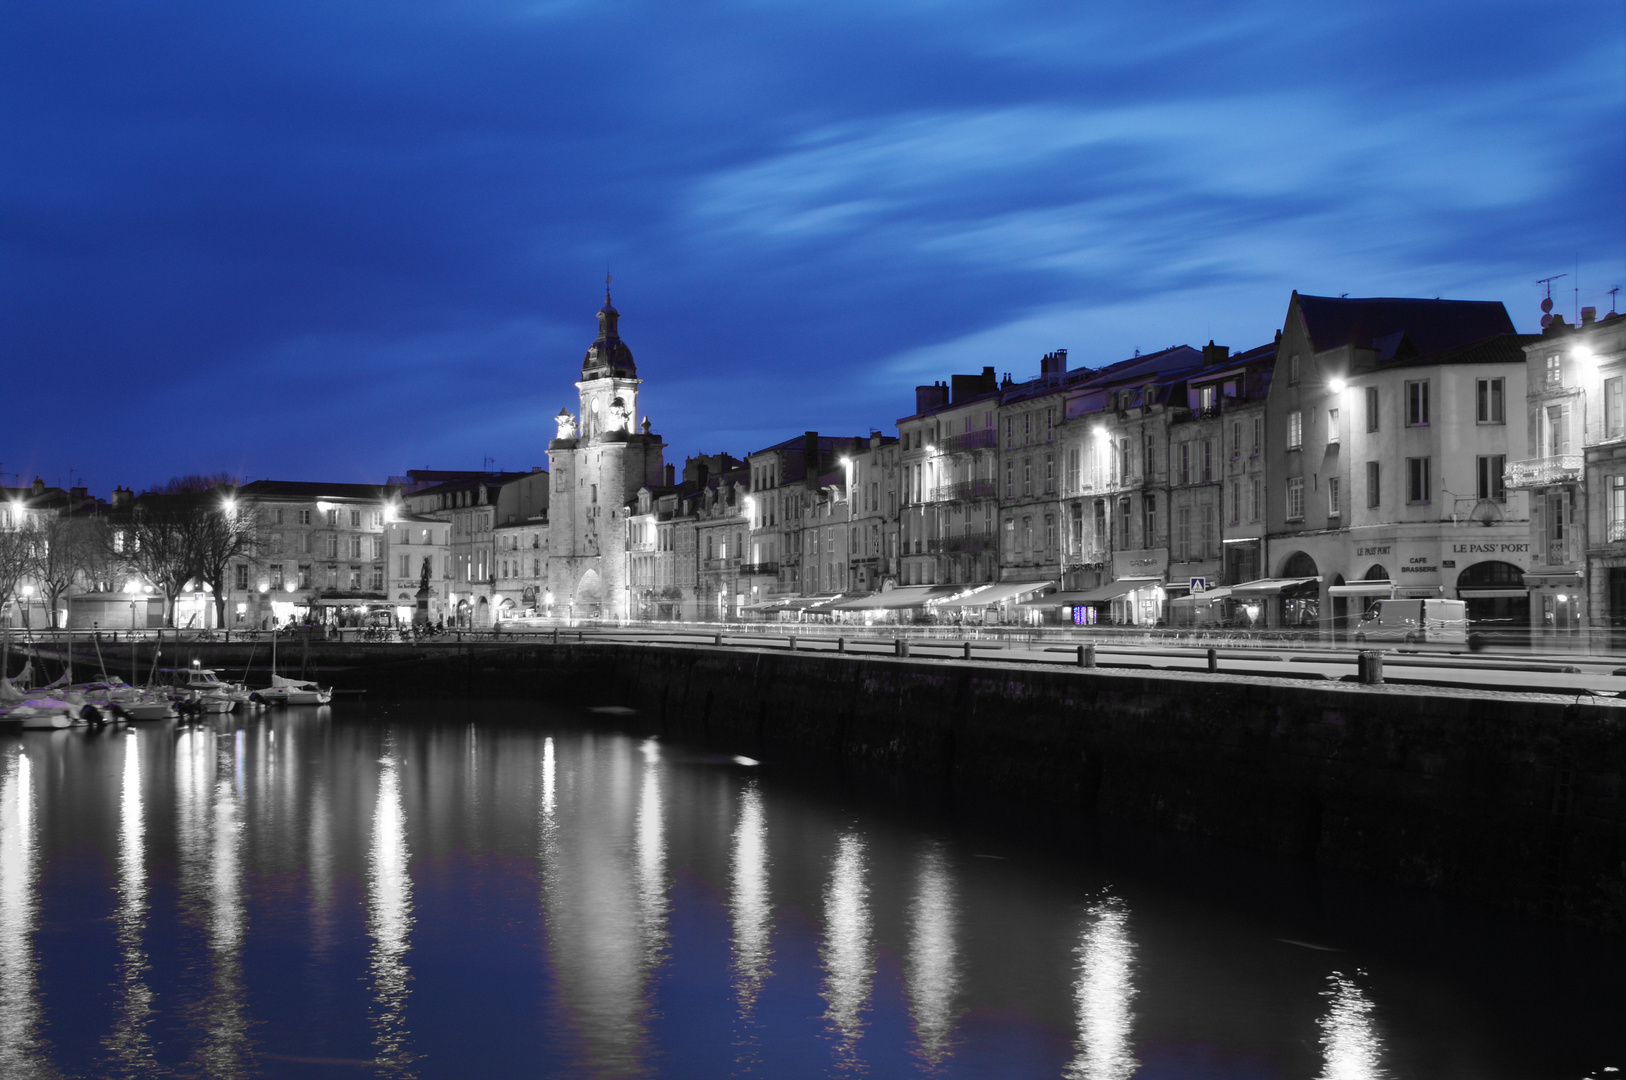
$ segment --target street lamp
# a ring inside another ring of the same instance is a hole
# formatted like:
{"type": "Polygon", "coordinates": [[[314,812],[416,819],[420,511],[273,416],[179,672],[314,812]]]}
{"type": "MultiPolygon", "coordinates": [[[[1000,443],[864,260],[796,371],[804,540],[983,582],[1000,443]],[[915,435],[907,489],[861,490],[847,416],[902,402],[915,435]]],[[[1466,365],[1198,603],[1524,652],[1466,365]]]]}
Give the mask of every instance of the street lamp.
{"type": "Polygon", "coordinates": [[[1339,377],[1335,377],[1329,380],[1328,386],[1332,393],[1336,395],[1343,393],[1347,385],[1344,379],[1339,377]]]}

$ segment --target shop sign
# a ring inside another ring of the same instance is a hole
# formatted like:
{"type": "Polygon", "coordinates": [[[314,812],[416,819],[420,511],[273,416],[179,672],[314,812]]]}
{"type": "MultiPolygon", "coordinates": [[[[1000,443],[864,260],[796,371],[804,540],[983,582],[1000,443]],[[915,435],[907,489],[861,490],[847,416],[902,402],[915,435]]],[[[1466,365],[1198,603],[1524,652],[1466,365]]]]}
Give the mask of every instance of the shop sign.
{"type": "Polygon", "coordinates": [[[1455,543],[1451,545],[1451,553],[1456,554],[1528,554],[1530,546],[1528,542],[1510,542],[1506,543],[1455,543]]]}
{"type": "Polygon", "coordinates": [[[1132,577],[1162,577],[1166,574],[1168,566],[1168,548],[1157,548],[1116,552],[1113,556],[1113,579],[1132,577]]]}
{"type": "Polygon", "coordinates": [[[1361,558],[1382,556],[1386,556],[1390,554],[1392,548],[1392,544],[1382,544],[1355,548],[1355,554],[1357,558],[1361,558]]]}

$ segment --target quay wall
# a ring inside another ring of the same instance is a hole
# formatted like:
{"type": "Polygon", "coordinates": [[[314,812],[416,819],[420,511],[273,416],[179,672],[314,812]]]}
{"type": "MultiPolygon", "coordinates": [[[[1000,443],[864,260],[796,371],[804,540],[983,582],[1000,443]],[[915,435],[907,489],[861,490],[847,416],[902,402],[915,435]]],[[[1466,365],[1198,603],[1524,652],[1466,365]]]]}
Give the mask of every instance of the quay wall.
{"type": "Polygon", "coordinates": [[[1119,820],[1278,853],[1374,877],[1470,896],[1503,907],[1626,933],[1626,702],[1172,672],[1121,671],[731,648],[588,643],[476,650],[336,673],[337,685],[367,689],[369,696],[531,698],[588,706],[620,705],[639,710],[630,722],[722,750],[771,760],[814,762],[910,784],[938,784],[969,802],[1024,809],[1069,828],[1092,819],[1119,820]]]}

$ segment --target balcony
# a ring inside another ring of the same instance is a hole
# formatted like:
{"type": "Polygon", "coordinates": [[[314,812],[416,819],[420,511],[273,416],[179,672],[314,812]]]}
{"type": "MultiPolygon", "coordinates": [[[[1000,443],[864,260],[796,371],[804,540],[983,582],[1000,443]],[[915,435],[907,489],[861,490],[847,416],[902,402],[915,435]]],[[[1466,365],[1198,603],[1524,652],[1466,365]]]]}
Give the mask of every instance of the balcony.
{"type": "Polygon", "coordinates": [[[992,428],[985,428],[980,430],[950,437],[942,440],[942,450],[947,453],[958,453],[981,449],[997,447],[997,431],[992,428]]]}
{"type": "Polygon", "coordinates": [[[1204,408],[1196,408],[1178,407],[1170,411],[1169,418],[1169,424],[1176,424],[1215,419],[1222,415],[1222,405],[1218,403],[1204,408]]]}
{"type": "Polygon", "coordinates": [[[779,566],[778,562],[757,562],[755,563],[745,563],[740,566],[740,575],[778,576],[779,566]]]}
{"type": "Polygon", "coordinates": [[[1626,520],[1617,519],[1608,521],[1607,528],[1606,542],[1612,543],[1626,541],[1626,520]]]}
{"type": "Polygon", "coordinates": [[[1508,489],[1527,489],[1579,481],[1583,467],[1583,455],[1570,454],[1532,459],[1509,463],[1504,469],[1504,482],[1508,489]]]}
{"type": "Polygon", "coordinates": [[[972,553],[995,550],[998,542],[996,533],[978,531],[955,536],[949,536],[934,538],[929,541],[929,550],[933,553],[972,553]]]}
{"type": "Polygon", "coordinates": [[[932,501],[937,502],[993,498],[997,498],[997,482],[993,479],[976,479],[938,486],[932,491],[932,501]]]}

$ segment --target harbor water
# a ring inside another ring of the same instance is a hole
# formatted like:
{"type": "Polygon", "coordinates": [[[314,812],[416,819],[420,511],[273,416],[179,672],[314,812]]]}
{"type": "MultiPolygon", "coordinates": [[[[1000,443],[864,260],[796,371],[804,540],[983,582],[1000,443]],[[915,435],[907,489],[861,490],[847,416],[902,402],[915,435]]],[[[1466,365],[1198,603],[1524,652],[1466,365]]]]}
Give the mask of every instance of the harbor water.
{"type": "Polygon", "coordinates": [[[489,703],[309,707],[90,731],[0,732],[0,1077],[716,1077],[1379,1078],[1607,1078],[1626,1065],[1621,943],[1494,914],[1467,901],[1401,893],[1244,855],[870,791],[784,762],[755,761],[650,737],[633,717],[489,703]]]}

